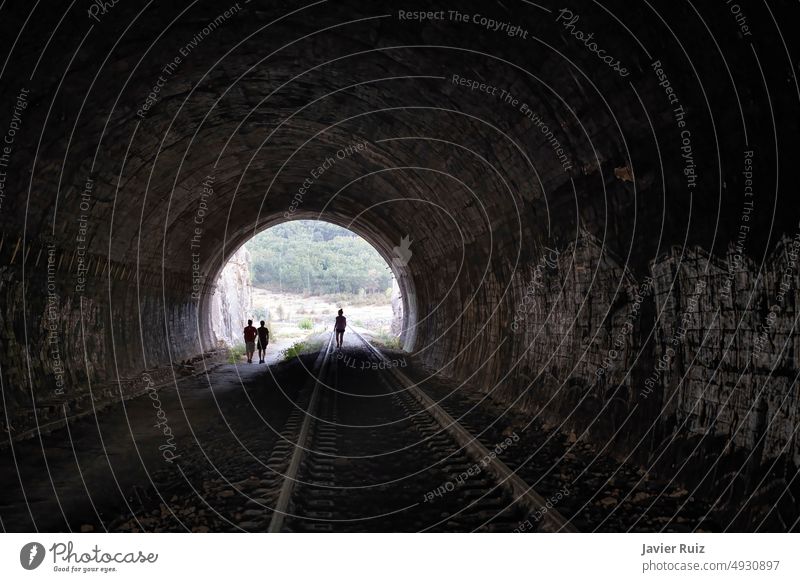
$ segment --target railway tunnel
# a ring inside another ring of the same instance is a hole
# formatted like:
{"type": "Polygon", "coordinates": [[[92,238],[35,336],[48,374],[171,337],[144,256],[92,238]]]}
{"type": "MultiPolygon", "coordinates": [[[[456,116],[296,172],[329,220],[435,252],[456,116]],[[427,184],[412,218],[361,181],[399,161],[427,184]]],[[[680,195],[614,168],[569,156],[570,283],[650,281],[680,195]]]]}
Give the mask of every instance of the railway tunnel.
{"type": "Polygon", "coordinates": [[[575,2],[572,6],[462,1],[457,10],[414,3],[199,2],[51,7],[3,6],[2,126],[5,138],[0,222],[3,427],[10,449],[79,416],[142,394],[151,378],[170,383],[186,367],[199,369],[217,348],[209,320],[215,282],[227,259],[252,235],[284,221],[315,218],[344,226],[370,242],[393,269],[403,299],[402,347],[419,369],[580,442],[718,503],[738,529],[796,527],[798,436],[796,300],[798,229],[791,160],[797,153],[796,47],[780,25],[797,17],[796,5],[746,3],[747,26],[725,6],[575,2]]]}

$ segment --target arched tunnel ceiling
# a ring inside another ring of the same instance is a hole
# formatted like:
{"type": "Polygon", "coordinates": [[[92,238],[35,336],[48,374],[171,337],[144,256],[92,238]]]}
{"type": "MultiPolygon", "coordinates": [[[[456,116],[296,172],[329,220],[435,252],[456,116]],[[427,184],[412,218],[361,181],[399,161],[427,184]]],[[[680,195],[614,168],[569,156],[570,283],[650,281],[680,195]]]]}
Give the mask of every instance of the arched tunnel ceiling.
{"type": "MultiPolygon", "coordinates": [[[[61,26],[48,29],[47,14],[26,25],[55,31],[45,51],[25,33],[6,68],[6,75],[31,69],[42,53],[26,124],[43,128],[15,146],[36,153],[30,171],[10,177],[18,191],[57,193],[57,205],[29,205],[25,196],[7,200],[3,220],[11,226],[24,215],[28,237],[45,237],[53,229],[56,240],[72,245],[80,213],[80,194],[88,177],[94,179],[89,244],[95,254],[159,268],[163,257],[169,257],[169,269],[189,271],[193,217],[197,216],[202,180],[213,175],[214,189],[203,224],[202,264],[209,274],[219,267],[216,257],[223,243],[236,247],[246,235],[286,212],[299,188],[325,159],[348,145],[365,144],[365,150],[347,156],[314,182],[302,199],[303,210],[328,213],[347,221],[358,215],[364,231],[384,232],[383,247],[412,232],[422,254],[429,245],[458,247],[480,238],[510,212],[536,227],[524,236],[573,240],[580,227],[589,230],[623,258],[643,246],[652,254],[637,253],[640,265],[667,246],[691,239],[707,248],[720,245],[705,227],[711,210],[725,218],[724,190],[719,178],[720,128],[742,131],[748,114],[762,115],[759,84],[732,84],[715,54],[690,52],[707,43],[691,37],[671,39],[684,12],[644,6],[622,10],[630,28],[653,26],[658,36],[622,34],[604,39],[609,54],[626,55],[627,77],[596,65],[556,21],[557,11],[527,5],[510,8],[488,2],[463,5],[461,12],[520,24],[530,38],[513,38],[470,21],[433,20],[421,23],[401,18],[390,4],[232,5],[199,3],[160,3],[157,18],[147,8],[116,6],[87,29],[86,39],[75,40],[72,27],[86,15],[67,11],[61,26]],[[667,100],[649,63],[659,55],[684,106],[691,114],[692,142],[703,192],[688,210],[690,195],[680,177],[680,147],[667,100]],[[537,125],[540,119],[551,129],[567,160],[567,171],[537,125]],[[495,95],[453,83],[453,75],[487,84],[495,95]],[[665,219],[665,240],[652,241],[650,225],[665,219]],[[615,178],[614,168],[626,168],[635,181],[615,178]],[[151,108],[144,110],[150,90],[160,91],[151,108]],[[692,224],[692,213],[703,216],[702,225],[692,224]],[[463,227],[458,234],[447,225],[453,221],[463,227]]],[[[613,20],[614,10],[587,5],[580,13],[584,23],[613,20]]],[[[497,231],[496,245],[523,245],[521,227],[497,231]]],[[[751,140],[770,131],[750,122],[751,140]]],[[[726,28],[715,32],[724,39],[736,34],[726,28]]],[[[11,99],[17,88],[7,85],[5,98],[11,99]]],[[[777,75],[788,66],[775,63],[777,75]]]]}

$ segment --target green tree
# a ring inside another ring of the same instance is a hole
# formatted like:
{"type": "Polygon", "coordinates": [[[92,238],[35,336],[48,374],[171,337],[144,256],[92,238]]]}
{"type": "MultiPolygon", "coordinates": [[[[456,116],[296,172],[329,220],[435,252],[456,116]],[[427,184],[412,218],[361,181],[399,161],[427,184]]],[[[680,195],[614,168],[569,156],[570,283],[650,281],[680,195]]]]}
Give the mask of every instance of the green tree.
{"type": "Polygon", "coordinates": [[[274,291],[311,294],[360,293],[384,293],[390,288],[392,273],[385,261],[370,244],[347,229],[322,221],[291,221],[271,228],[258,234],[246,244],[252,258],[251,273],[254,284],[274,291]]]}

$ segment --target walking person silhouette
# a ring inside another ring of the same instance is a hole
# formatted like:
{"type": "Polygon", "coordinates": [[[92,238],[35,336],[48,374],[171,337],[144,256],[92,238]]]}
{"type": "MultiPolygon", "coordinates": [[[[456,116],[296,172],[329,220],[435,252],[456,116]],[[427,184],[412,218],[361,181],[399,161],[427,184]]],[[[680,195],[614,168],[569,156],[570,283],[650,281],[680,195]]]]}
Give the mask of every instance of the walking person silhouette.
{"type": "Polygon", "coordinates": [[[244,328],[243,332],[245,344],[245,349],[247,356],[247,363],[252,363],[253,354],[255,350],[255,341],[257,334],[257,330],[252,324],[252,320],[248,320],[248,325],[244,328]]]}
{"type": "Polygon", "coordinates": [[[335,326],[334,328],[336,336],[336,342],[337,348],[341,348],[343,341],[343,335],[345,331],[346,327],[346,317],[343,316],[343,309],[338,309],[338,315],[335,320],[335,326]]]}
{"type": "Polygon", "coordinates": [[[265,320],[260,320],[260,326],[257,330],[258,337],[257,342],[257,346],[259,358],[259,363],[265,363],[266,350],[269,343],[269,329],[265,325],[265,320]]]}

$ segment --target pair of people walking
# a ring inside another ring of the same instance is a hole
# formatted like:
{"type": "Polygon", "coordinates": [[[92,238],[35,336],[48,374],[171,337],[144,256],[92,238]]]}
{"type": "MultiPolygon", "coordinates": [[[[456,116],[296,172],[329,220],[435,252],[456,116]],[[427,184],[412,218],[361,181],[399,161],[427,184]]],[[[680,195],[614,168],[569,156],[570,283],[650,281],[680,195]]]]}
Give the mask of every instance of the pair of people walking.
{"type": "Polygon", "coordinates": [[[259,359],[259,363],[265,363],[266,350],[269,343],[269,330],[265,325],[265,321],[260,321],[260,327],[256,328],[252,325],[253,321],[248,319],[248,325],[244,329],[245,350],[247,357],[247,363],[252,363],[254,353],[257,345],[259,359]]]}

